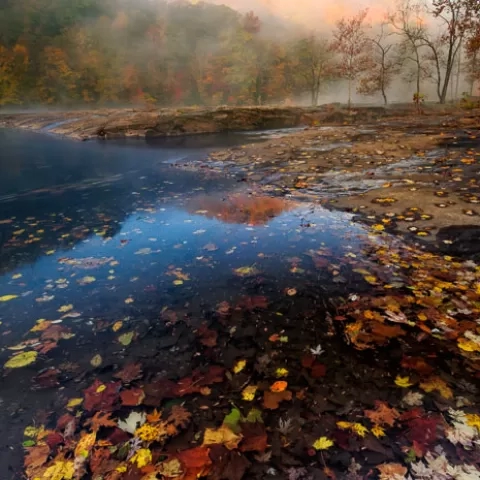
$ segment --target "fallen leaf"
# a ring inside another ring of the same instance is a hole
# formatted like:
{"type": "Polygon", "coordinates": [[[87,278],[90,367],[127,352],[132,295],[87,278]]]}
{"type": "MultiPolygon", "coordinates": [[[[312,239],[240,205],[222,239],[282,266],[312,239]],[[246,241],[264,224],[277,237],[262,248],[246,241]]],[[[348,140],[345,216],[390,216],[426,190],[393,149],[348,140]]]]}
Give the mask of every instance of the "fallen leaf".
{"type": "Polygon", "coordinates": [[[113,410],[115,402],[118,400],[121,383],[119,382],[110,382],[106,384],[102,384],[97,378],[92,385],[84,391],[85,396],[84,405],[85,410],[89,411],[96,410],[110,411],[113,410]]]}
{"type": "Polygon", "coordinates": [[[90,452],[95,444],[96,438],[96,432],[88,434],[84,434],[80,439],[75,447],[74,453],[76,457],[81,456],[85,458],[89,456],[90,452]]]}
{"type": "Polygon", "coordinates": [[[167,422],[171,422],[177,427],[186,428],[190,422],[192,415],[187,409],[180,405],[173,405],[171,409],[170,413],[167,419],[167,422]]]}
{"type": "Polygon", "coordinates": [[[5,302],[18,298],[18,295],[3,295],[5,296],[0,296],[0,302],[5,302]]]}
{"type": "Polygon", "coordinates": [[[135,335],[135,332],[133,331],[122,334],[118,337],[118,341],[124,346],[129,346],[132,341],[135,335]]]}
{"type": "Polygon", "coordinates": [[[124,367],[121,371],[117,372],[113,375],[115,378],[119,378],[123,383],[128,384],[137,379],[141,378],[142,374],[142,367],[140,363],[132,363],[134,364],[129,364],[124,367]]]}
{"type": "Polygon", "coordinates": [[[242,437],[241,435],[237,435],[230,429],[225,425],[222,425],[220,428],[216,429],[207,428],[205,431],[204,436],[203,446],[218,444],[224,445],[227,449],[232,450],[237,448],[240,441],[241,441],[242,437]]]}
{"type": "Polygon", "coordinates": [[[26,352],[22,352],[10,358],[5,364],[5,368],[19,368],[24,367],[33,363],[36,361],[38,354],[36,351],[30,351],[26,352]]]}
{"type": "Polygon", "coordinates": [[[140,469],[152,462],[152,454],[150,450],[146,448],[142,448],[138,450],[137,450],[135,454],[131,457],[129,461],[132,463],[136,464],[136,466],[140,469]]]}
{"type": "Polygon", "coordinates": [[[273,410],[277,409],[282,401],[290,401],[292,398],[292,392],[288,390],[285,390],[276,392],[268,391],[264,391],[264,397],[263,404],[265,408],[273,410]]]}
{"type": "Polygon", "coordinates": [[[105,412],[96,412],[94,416],[86,421],[86,425],[91,427],[92,431],[96,432],[102,427],[108,428],[112,427],[113,428],[117,426],[117,423],[111,419],[111,413],[105,412]]]}
{"type": "Polygon", "coordinates": [[[288,386],[288,383],[284,381],[278,381],[271,385],[270,390],[272,392],[277,393],[285,391],[288,386]]]}
{"type": "Polygon", "coordinates": [[[405,478],[407,472],[407,468],[400,464],[396,463],[389,463],[387,464],[383,464],[376,467],[380,472],[380,480],[394,480],[401,479],[405,478]]]}
{"type": "Polygon", "coordinates": [[[395,380],[395,384],[400,387],[405,388],[407,388],[413,385],[414,384],[410,382],[410,378],[408,376],[404,377],[400,376],[397,376],[395,380]]]}
{"type": "Polygon", "coordinates": [[[139,388],[132,388],[128,390],[124,390],[120,393],[120,397],[122,406],[136,406],[140,405],[145,397],[145,394],[143,390],[139,388]]]}
{"type": "Polygon", "coordinates": [[[90,361],[90,363],[94,368],[98,368],[102,363],[103,360],[100,354],[96,354],[90,361]]]}
{"type": "Polygon", "coordinates": [[[375,403],[376,407],[375,410],[365,410],[365,416],[371,420],[374,424],[382,426],[385,425],[392,427],[394,426],[395,422],[400,416],[399,412],[395,408],[390,408],[386,402],[376,401],[375,403]]]}
{"type": "Polygon", "coordinates": [[[83,403],[83,398],[74,398],[70,399],[66,406],[67,409],[70,409],[80,405],[83,403]]]}
{"type": "Polygon", "coordinates": [[[315,450],[325,450],[333,446],[334,442],[326,437],[322,437],[318,438],[312,445],[315,450]]]}

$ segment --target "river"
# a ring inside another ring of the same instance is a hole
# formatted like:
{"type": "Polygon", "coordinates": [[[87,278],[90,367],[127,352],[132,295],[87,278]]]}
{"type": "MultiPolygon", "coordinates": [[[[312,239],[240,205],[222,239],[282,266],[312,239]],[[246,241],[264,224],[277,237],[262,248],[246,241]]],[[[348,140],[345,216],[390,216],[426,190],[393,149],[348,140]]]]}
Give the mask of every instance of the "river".
{"type": "MultiPolygon", "coordinates": [[[[0,131],[0,273],[0,361],[3,365],[17,353],[35,352],[35,361],[23,368],[5,368],[0,383],[2,435],[0,442],[1,478],[19,478],[23,454],[23,429],[33,424],[53,429],[70,398],[79,398],[96,378],[108,383],[125,366],[139,361],[144,374],[135,384],[141,388],[163,377],[176,380],[190,376],[195,368],[215,363],[234,370],[238,359],[249,359],[253,364],[272,350],[274,342],[289,342],[288,363],[292,364],[310,350],[322,346],[323,361],[330,372],[322,386],[308,381],[318,398],[309,413],[346,409],[360,398],[371,405],[380,394],[384,400],[396,398],[395,388],[386,394],[384,381],[393,384],[389,371],[390,364],[402,356],[397,347],[381,355],[359,352],[346,345],[329,312],[338,302],[374,288],[363,280],[364,271],[355,272],[355,264],[366,258],[365,245],[376,241],[368,229],[352,221],[352,215],[328,211],[319,206],[271,196],[259,186],[203,169],[184,171],[172,165],[187,160],[192,167],[214,149],[255,140],[256,135],[204,136],[165,141],[73,142],[43,134],[6,130],[0,131]]],[[[191,409],[230,409],[228,397],[213,388],[200,403],[187,403],[191,409]]],[[[146,406],[161,406],[150,390],[146,387],[146,406]]],[[[256,373],[252,371],[232,389],[238,391],[256,373]]],[[[378,453],[374,462],[392,459],[391,454],[378,453]]],[[[206,419],[197,418],[196,428],[201,428],[206,419]]]]}

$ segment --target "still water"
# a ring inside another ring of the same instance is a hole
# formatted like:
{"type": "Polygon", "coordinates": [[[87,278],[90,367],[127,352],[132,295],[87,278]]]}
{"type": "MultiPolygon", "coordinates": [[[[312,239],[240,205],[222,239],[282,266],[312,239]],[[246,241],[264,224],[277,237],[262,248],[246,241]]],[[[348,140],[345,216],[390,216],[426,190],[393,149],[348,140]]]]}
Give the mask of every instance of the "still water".
{"type": "Polygon", "coordinates": [[[232,178],[202,171],[182,171],[172,166],[176,161],[204,159],[210,150],[256,140],[245,135],[208,136],[152,142],[136,141],[79,143],[39,134],[5,130],[0,132],[0,344],[2,365],[17,352],[34,350],[39,353],[36,362],[26,368],[10,371],[1,379],[0,401],[3,406],[0,419],[4,433],[0,450],[4,468],[17,471],[22,462],[21,433],[38,411],[61,412],[68,398],[75,397],[99,374],[90,363],[96,353],[103,358],[101,374],[110,375],[121,358],[127,361],[135,355],[151,359],[161,339],[148,343],[148,327],[158,322],[170,323],[185,319],[199,322],[213,313],[233,307],[250,313],[262,308],[273,322],[292,308],[297,311],[305,304],[323,307],[331,296],[348,295],[353,285],[347,259],[361,254],[363,227],[353,224],[349,215],[329,212],[320,207],[267,196],[258,186],[242,183],[232,178]],[[138,348],[135,353],[115,339],[124,331],[132,332],[138,348]],[[34,379],[47,368],[55,368],[55,381],[34,379]]]}

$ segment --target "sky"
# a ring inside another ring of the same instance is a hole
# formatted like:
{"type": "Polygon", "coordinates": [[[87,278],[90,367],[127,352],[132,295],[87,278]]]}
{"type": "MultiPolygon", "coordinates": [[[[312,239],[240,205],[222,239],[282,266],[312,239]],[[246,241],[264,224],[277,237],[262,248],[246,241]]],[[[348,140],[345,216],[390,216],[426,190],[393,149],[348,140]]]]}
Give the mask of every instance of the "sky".
{"type": "Polygon", "coordinates": [[[328,1],[322,0],[207,0],[212,3],[221,4],[225,4],[237,10],[244,11],[252,10],[260,14],[265,11],[273,13],[278,16],[309,27],[321,29],[322,25],[328,24],[332,25],[342,17],[354,15],[362,8],[369,8],[370,13],[369,18],[374,21],[382,19],[385,12],[395,4],[395,0],[332,0],[328,1]]]}

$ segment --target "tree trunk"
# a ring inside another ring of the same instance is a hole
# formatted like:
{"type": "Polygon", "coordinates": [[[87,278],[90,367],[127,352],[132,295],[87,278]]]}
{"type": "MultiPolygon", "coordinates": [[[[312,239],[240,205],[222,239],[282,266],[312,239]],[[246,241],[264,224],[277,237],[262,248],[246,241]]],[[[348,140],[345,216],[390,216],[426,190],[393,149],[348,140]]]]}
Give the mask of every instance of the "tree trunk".
{"type": "Polygon", "coordinates": [[[351,107],[351,87],[352,81],[350,77],[349,76],[348,83],[348,108],[350,111],[351,107]]]}
{"type": "Polygon", "coordinates": [[[419,95],[420,95],[420,91],[421,73],[421,65],[419,57],[418,51],[419,50],[415,49],[416,58],[417,68],[417,72],[416,85],[417,91],[415,92],[419,95]]]}

